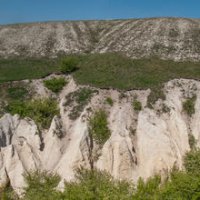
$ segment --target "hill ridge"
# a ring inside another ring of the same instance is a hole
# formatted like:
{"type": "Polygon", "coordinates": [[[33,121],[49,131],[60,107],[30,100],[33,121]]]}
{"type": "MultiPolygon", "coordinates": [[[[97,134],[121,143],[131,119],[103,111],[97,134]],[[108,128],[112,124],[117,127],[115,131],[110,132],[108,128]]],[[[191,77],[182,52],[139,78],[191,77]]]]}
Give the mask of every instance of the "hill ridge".
{"type": "Polygon", "coordinates": [[[157,56],[163,59],[200,61],[200,19],[184,18],[142,18],[140,19],[105,20],[83,21],[43,22],[26,24],[2,25],[0,27],[0,57],[10,57],[14,56],[33,57],[56,57],[58,54],[85,53],[121,52],[132,58],[136,58],[157,56]]]}

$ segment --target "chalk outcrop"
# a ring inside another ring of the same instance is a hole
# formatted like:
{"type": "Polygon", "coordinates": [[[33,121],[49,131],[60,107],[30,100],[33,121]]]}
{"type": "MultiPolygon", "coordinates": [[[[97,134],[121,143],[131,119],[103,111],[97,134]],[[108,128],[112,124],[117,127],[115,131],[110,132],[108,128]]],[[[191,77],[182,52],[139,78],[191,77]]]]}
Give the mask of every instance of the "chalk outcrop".
{"type": "Polygon", "coordinates": [[[69,119],[70,107],[65,105],[66,97],[69,93],[77,90],[81,87],[76,85],[71,78],[68,85],[63,90],[58,99],[60,107],[60,116],[54,116],[49,130],[39,131],[35,123],[30,118],[21,119],[18,115],[12,116],[6,113],[0,120],[0,185],[3,186],[10,182],[13,187],[19,194],[25,185],[23,175],[28,172],[34,170],[46,170],[58,174],[62,177],[62,181],[59,186],[62,188],[64,180],[73,180],[76,168],[83,167],[88,168],[95,167],[101,170],[105,170],[112,174],[115,178],[130,180],[136,182],[140,176],[145,179],[153,175],[158,173],[164,176],[174,167],[181,169],[183,168],[183,157],[186,152],[190,150],[189,139],[189,134],[193,135],[199,147],[200,141],[200,127],[199,123],[200,113],[200,82],[192,80],[183,79],[170,81],[165,84],[164,91],[166,96],[165,100],[158,100],[152,110],[147,107],[147,98],[150,91],[129,91],[121,95],[120,91],[98,89],[98,92],[94,94],[78,118],[74,120],[69,119]],[[94,140],[92,150],[91,148],[91,139],[88,132],[88,119],[94,111],[101,108],[105,110],[108,115],[109,128],[111,132],[111,136],[102,147],[98,146],[94,140]],[[195,103],[195,113],[190,117],[183,111],[182,102],[187,98],[194,95],[198,96],[195,103]],[[141,102],[143,107],[141,111],[134,111],[132,104],[134,98],[141,102]],[[106,97],[111,97],[114,103],[112,106],[105,103],[106,97]],[[98,150],[97,156],[93,154],[97,151],[98,150]],[[91,160],[91,155],[96,158],[91,160]]]}

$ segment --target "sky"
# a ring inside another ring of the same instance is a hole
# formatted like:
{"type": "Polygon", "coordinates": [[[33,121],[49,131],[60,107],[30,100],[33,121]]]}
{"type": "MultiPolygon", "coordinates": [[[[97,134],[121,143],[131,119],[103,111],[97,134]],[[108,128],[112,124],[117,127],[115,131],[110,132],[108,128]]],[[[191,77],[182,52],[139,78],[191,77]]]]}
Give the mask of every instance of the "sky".
{"type": "Polygon", "coordinates": [[[82,20],[105,19],[123,19],[136,18],[159,17],[179,17],[200,18],[200,0],[0,0],[0,24],[24,23],[29,22],[49,21],[72,20],[82,20]]]}

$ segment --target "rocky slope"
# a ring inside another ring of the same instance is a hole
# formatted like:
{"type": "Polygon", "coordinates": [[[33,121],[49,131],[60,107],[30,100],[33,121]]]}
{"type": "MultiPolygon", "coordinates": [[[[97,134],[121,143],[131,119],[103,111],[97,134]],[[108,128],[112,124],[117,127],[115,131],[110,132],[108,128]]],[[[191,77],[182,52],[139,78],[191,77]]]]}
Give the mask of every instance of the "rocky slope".
{"type": "MultiPolygon", "coordinates": [[[[81,86],[76,85],[71,77],[67,77],[68,83],[60,94],[58,98],[60,109],[60,116],[55,116],[48,130],[39,131],[33,120],[27,118],[21,119],[18,115],[12,116],[6,113],[0,120],[0,182],[1,186],[5,185],[9,180],[14,189],[20,194],[24,185],[23,174],[31,170],[46,170],[57,173],[62,177],[62,181],[59,186],[60,190],[63,186],[63,181],[74,179],[75,169],[82,166],[86,168],[95,167],[99,169],[109,171],[115,178],[122,179],[127,179],[136,182],[140,176],[145,179],[160,172],[164,178],[173,167],[183,169],[183,157],[186,152],[190,150],[189,136],[193,135],[197,142],[198,147],[200,144],[200,127],[199,123],[200,113],[200,81],[182,79],[169,81],[165,84],[164,91],[166,96],[166,100],[158,100],[153,109],[149,109],[146,105],[148,96],[150,91],[128,91],[122,95],[119,91],[96,89],[99,92],[94,93],[91,99],[80,114],[77,119],[73,120],[69,117],[73,107],[66,105],[67,96],[72,92],[77,91],[81,86]],[[95,111],[100,109],[104,109],[108,115],[109,128],[111,132],[111,136],[103,146],[99,146],[95,141],[91,141],[88,129],[88,119],[95,111]],[[190,117],[184,111],[181,104],[188,98],[195,95],[197,96],[195,103],[195,113],[190,117]],[[142,110],[138,111],[134,110],[132,104],[134,97],[142,103],[142,110]],[[114,104],[112,105],[106,104],[104,100],[108,97],[112,97],[114,104]]],[[[41,80],[36,80],[31,83],[37,93],[35,98],[39,98],[53,95],[43,85],[41,80]]]]}
{"type": "Polygon", "coordinates": [[[165,59],[182,60],[200,60],[200,20],[198,19],[170,18],[154,18],[150,19],[121,20],[101,21],[91,21],[57,22],[26,24],[21,24],[5,26],[0,26],[0,57],[19,56],[27,56],[31,57],[40,56],[55,56],[60,53],[77,53],[100,52],[108,52],[112,51],[121,52],[133,58],[147,57],[152,56],[158,56],[165,59]]]}

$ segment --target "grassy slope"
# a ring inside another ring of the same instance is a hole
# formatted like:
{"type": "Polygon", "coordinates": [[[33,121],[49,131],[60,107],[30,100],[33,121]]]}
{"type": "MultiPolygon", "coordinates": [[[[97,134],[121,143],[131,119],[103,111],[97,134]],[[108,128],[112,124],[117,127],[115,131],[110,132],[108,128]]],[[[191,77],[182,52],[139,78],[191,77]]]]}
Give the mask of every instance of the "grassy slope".
{"type": "Polygon", "coordinates": [[[78,71],[75,72],[74,76],[78,83],[83,84],[88,84],[93,85],[99,87],[109,87],[127,90],[132,89],[139,89],[156,88],[161,85],[165,82],[172,79],[177,78],[187,78],[200,79],[200,63],[188,62],[181,62],[167,61],[161,60],[157,58],[133,60],[116,54],[104,54],[102,55],[96,54],[87,57],[87,59],[83,60],[78,71]]]}
{"type": "Polygon", "coordinates": [[[40,78],[52,73],[58,71],[58,65],[56,60],[44,59],[20,59],[14,58],[16,59],[0,59],[0,83],[2,83],[8,81],[12,81],[25,79],[29,79],[40,78]]]}
{"type": "MultiPolygon", "coordinates": [[[[76,81],[81,84],[87,84],[103,88],[114,88],[126,90],[133,89],[145,89],[149,88],[154,89],[160,88],[164,82],[176,78],[187,78],[200,79],[200,63],[188,62],[181,62],[167,61],[161,60],[157,58],[133,60],[118,54],[110,53],[105,54],[95,54],[79,57],[81,61],[79,64],[79,70],[75,71],[73,75],[76,81]]],[[[31,59],[27,60],[17,59],[11,59],[7,60],[3,59],[5,60],[0,60],[0,83],[8,81],[26,79],[40,78],[45,76],[51,73],[59,71],[59,59],[55,60],[47,59],[31,59]]]]}

